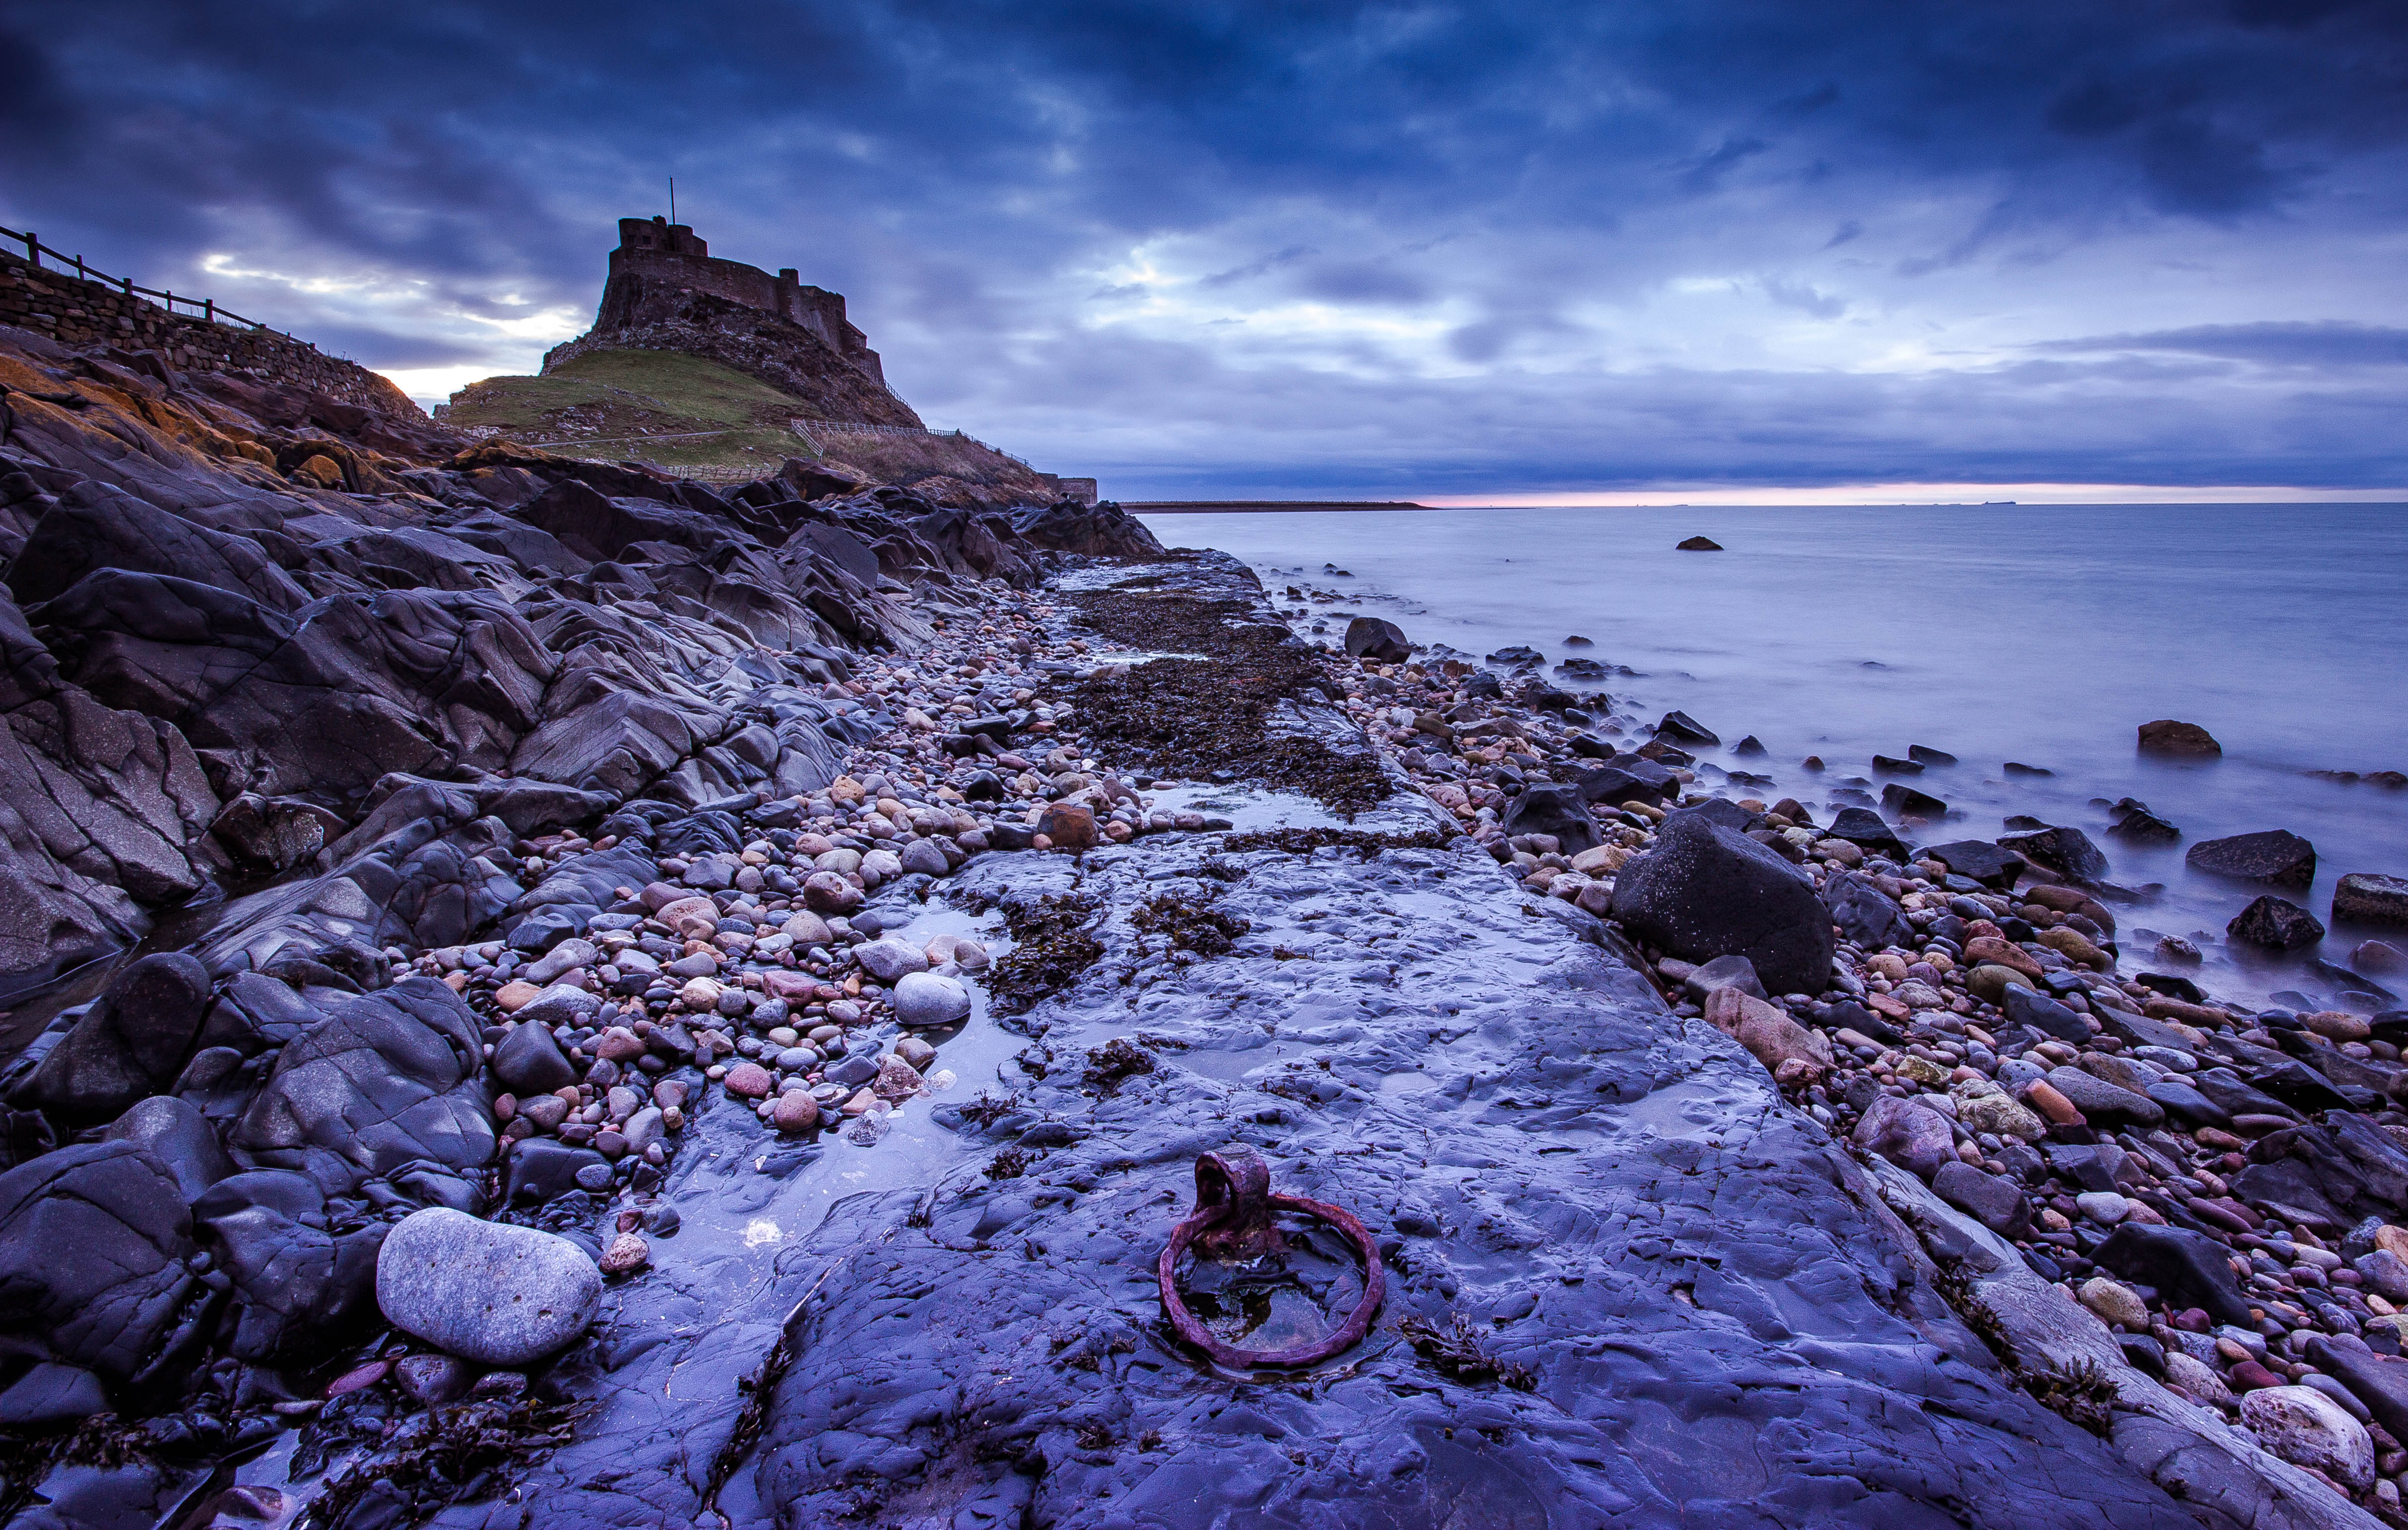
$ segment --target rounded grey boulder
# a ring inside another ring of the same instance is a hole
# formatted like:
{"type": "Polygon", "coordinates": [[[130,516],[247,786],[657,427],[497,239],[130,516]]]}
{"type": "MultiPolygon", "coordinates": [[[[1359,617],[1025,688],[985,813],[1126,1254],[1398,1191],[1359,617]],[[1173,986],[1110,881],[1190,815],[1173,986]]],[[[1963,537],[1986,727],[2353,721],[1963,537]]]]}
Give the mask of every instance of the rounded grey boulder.
{"type": "Polygon", "coordinates": [[[968,1017],[971,1007],[970,995],[961,983],[941,974],[916,972],[904,975],[893,989],[893,1001],[898,1022],[907,1027],[929,1027],[953,1023],[968,1017]]]}
{"type": "Polygon", "coordinates": [[[602,1275],[592,1258],[569,1240],[536,1229],[487,1222],[446,1208],[418,1210],[393,1228],[377,1258],[376,1294],[384,1316],[395,1326],[453,1355],[488,1366],[516,1368],[552,1353],[574,1340],[593,1320],[602,1298],[602,1275]]]}

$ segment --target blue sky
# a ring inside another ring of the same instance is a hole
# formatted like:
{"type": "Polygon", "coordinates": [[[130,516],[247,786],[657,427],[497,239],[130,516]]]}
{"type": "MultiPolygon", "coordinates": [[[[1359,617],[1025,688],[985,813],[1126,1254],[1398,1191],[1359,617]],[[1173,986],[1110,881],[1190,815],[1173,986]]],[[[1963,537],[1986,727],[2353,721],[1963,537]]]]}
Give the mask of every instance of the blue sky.
{"type": "Polygon", "coordinates": [[[0,15],[0,218],[115,273],[206,294],[393,375],[425,401],[490,373],[522,371],[589,322],[617,217],[660,212],[673,173],[681,213],[721,253],[840,290],[920,412],[1126,497],[1321,495],[1492,502],[1922,495],[2380,493],[2407,485],[2408,15],[2396,1],[1632,3],[1589,7],[1327,4],[420,4],[408,7],[20,0],[0,15]]]}

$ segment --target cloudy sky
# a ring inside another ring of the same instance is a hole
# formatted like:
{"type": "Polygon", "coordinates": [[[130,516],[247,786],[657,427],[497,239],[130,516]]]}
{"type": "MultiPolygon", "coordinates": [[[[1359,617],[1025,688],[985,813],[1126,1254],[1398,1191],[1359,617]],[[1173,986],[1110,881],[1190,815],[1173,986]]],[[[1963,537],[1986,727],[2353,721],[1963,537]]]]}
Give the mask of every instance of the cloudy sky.
{"type": "Polygon", "coordinates": [[[427,403],[477,377],[522,370],[589,323],[617,217],[665,211],[666,178],[712,250],[838,290],[920,412],[1126,497],[1322,495],[1481,502],[2083,494],[2392,493],[2408,484],[2408,16],[2398,0],[1627,0],[1612,5],[1022,3],[360,5],[18,0],[0,13],[0,219],[118,274],[200,293],[386,372],[427,403]]]}

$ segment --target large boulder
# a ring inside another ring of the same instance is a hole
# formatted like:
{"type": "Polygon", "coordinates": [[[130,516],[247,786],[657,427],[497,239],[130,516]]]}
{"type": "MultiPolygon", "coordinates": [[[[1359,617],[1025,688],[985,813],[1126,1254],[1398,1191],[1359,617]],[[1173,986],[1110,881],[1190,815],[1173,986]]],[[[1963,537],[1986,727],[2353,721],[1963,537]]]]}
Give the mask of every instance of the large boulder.
{"type": "Polygon", "coordinates": [[[179,1076],[201,1029],[211,998],[208,974],[196,959],[180,953],[161,953],[140,959],[125,968],[11,1094],[11,1104],[43,1110],[69,1125],[95,1124],[114,1120],[135,1102],[165,1090],[179,1076]]]}
{"type": "Polygon", "coordinates": [[[2315,847],[2308,839],[2284,830],[2272,830],[2201,841],[2189,848],[2185,861],[2192,869],[2235,879],[2260,881],[2281,886],[2306,887],[2314,881],[2316,861],[2315,847]]]}
{"type": "Polygon", "coordinates": [[[0,1175],[0,1329],[15,1345],[97,1374],[115,1391],[140,1390],[164,1378],[208,1335],[194,1299],[207,1294],[190,1262],[197,1251],[184,1195],[170,1169],[144,1148],[124,1140],[71,1145],[0,1175]]]}
{"type": "Polygon", "coordinates": [[[488,1222],[437,1207],[415,1212],[392,1229],[376,1258],[375,1293],[383,1316],[396,1327],[462,1359],[494,1366],[521,1367],[559,1351],[581,1335],[600,1307],[602,1273],[586,1251],[564,1237],[532,1228],[488,1222]]]}
{"type": "Polygon", "coordinates": [[[2216,1323],[2254,1325],[2249,1308],[2228,1262],[2228,1251],[2220,1243],[2199,1232],[2126,1221],[2105,1240],[2094,1256],[2098,1264],[2124,1279],[2157,1287],[2171,1302],[2203,1308],[2216,1323]]]}
{"type": "Polygon", "coordinates": [[[2369,873],[2344,874],[2336,884],[2330,908],[2335,922],[2408,927],[2408,878],[2369,873]]]}
{"type": "Polygon", "coordinates": [[[1957,1162],[1950,1121],[1938,1110],[1909,1098],[1883,1094],[1866,1108],[1852,1136],[1852,1141],[1929,1181],[1946,1163],[1957,1162]]]}
{"type": "Polygon", "coordinates": [[[1701,962],[1730,953],[1748,957],[1768,991],[1820,993],[1828,983],[1836,945],[1830,918],[1808,876],[1739,830],[1715,825],[1697,815],[1676,812],[1664,819],[1655,849],[1627,862],[1619,873],[1612,906],[1613,916],[1633,933],[1684,960],[1701,962]]]}
{"type": "Polygon", "coordinates": [[[296,1166],[329,1153],[369,1174],[386,1174],[421,1160],[458,1171],[480,1166],[492,1156],[495,1139],[492,1108],[482,1085],[482,1031],[465,1001],[438,980],[414,976],[375,994],[326,996],[326,1019],[280,1052],[274,1070],[235,1129],[231,1143],[256,1155],[286,1154],[283,1166],[296,1166]]]}
{"type": "Polygon", "coordinates": [[[1896,832],[1879,814],[1866,808],[1852,806],[1839,809],[1825,836],[1855,845],[1869,853],[1882,855],[1902,863],[1907,857],[1907,848],[1896,832]]]}
{"type": "Polygon", "coordinates": [[[136,1103],[107,1129],[103,1140],[130,1142],[148,1151],[168,1167],[186,1201],[191,1201],[220,1181],[236,1173],[236,1166],[222,1148],[213,1126],[193,1104],[177,1096],[154,1095],[136,1103]]]}
{"type": "Polygon", "coordinates": [[[1976,840],[1966,840],[1924,848],[1923,858],[1940,861],[1950,872],[1967,877],[2000,891],[2011,890],[2022,871],[2024,856],[2000,845],[1976,840]]]}

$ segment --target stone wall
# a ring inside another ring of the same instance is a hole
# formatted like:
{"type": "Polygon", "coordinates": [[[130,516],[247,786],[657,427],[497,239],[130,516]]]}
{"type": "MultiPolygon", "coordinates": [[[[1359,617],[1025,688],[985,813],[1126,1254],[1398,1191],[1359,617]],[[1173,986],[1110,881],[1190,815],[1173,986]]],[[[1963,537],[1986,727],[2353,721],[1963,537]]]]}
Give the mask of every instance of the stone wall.
{"type": "Polygon", "coordinates": [[[155,303],[103,282],[29,265],[22,257],[0,253],[0,323],[24,329],[81,351],[111,347],[129,352],[156,351],[173,370],[239,373],[314,392],[383,413],[424,417],[419,408],[392,381],[353,363],[326,355],[307,342],[280,335],[167,312],[155,303]]]}
{"type": "Polygon", "coordinates": [[[781,318],[811,332],[848,363],[883,383],[882,360],[867,344],[866,335],[848,321],[843,295],[800,282],[797,269],[782,268],[773,277],[763,269],[709,254],[708,244],[689,228],[657,218],[620,220],[620,245],[609,253],[609,279],[595,325],[597,330],[633,327],[648,321],[642,310],[648,290],[658,301],[682,290],[703,293],[781,318]]]}

